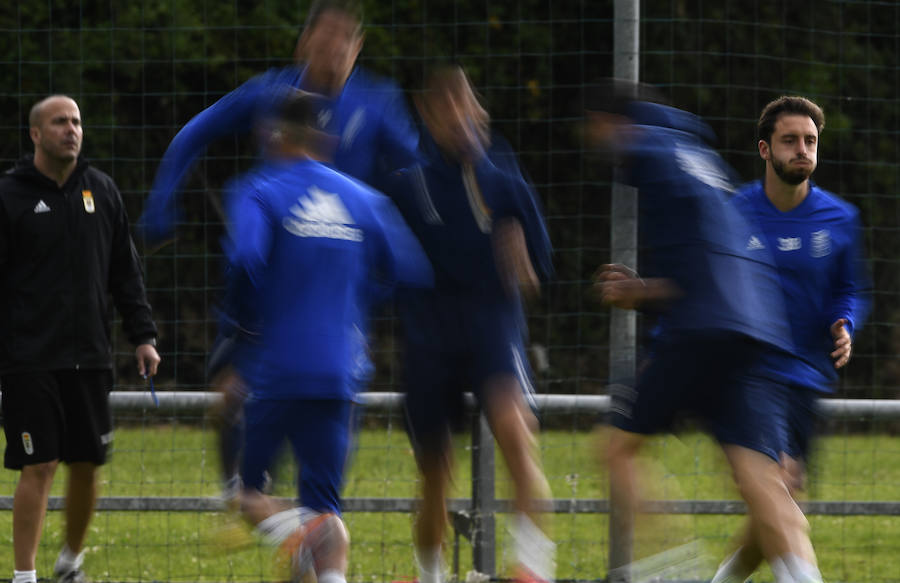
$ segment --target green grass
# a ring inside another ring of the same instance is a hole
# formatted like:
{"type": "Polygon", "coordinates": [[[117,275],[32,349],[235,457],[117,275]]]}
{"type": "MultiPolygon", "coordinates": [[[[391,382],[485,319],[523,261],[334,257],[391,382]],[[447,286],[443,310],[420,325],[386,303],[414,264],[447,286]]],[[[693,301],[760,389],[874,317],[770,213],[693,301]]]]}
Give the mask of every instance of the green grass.
{"type": "MultiPolygon", "coordinates": [[[[274,579],[269,551],[255,546],[227,555],[215,535],[226,519],[222,515],[194,512],[97,512],[89,536],[86,569],[94,581],[257,581],[274,579]]],[[[218,463],[210,433],[193,425],[173,423],[118,429],[113,460],[103,469],[103,496],[214,496],[219,492],[218,463]]],[[[893,437],[876,434],[826,437],[820,441],[810,495],[816,500],[900,500],[900,443],[893,437]]],[[[810,517],[812,532],[825,580],[871,582],[900,581],[900,520],[888,517],[810,517]]],[[[700,434],[655,439],[644,456],[646,497],[662,499],[736,499],[729,473],[716,446],[700,434]]],[[[399,514],[350,513],[346,517],[352,538],[350,577],[351,581],[391,581],[415,576],[411,542],[411,516],[399,514]]],[[[414,460],[405,434],[396,422],[388,429],[364,429],[344,489],[347,497],[414,497],[417,487],[414,460]]],[[[607,478],[594,457],[600,443],[586,432],[552,430],[541,435],[543,461],[555,498],[606,498],[607,478]]],[[[723,556],[742,519],[738,516],[642,516],[636,535],[636,555],[647,556],[697,539],[715,560],[723,556]]],[[[598,579],[605,575],[608,533],[606,515],[557,515],[552,518],[553,535],[558,544],[558,577],[572,579],[598,579]]],[[[62,512],[49,512],[38,558],[38,575],[48,576],[62,539],[62,512]]],[[[466,498],[472,489],[467,436],[460,436],[456,443],[457,469],[453,496],[466,498]]],[[[0,513],[0,578],[12,575],[11,512],[0,513]]],[[[504,516],[498,520],[498,561],[508,575],[508,545],[504,516]]],[[[277,494],[292,496],[293,470],[283,467],[277,479],[277,494]]],[[[0,470],[0,495],[12,495],[17,473],[0,470]]],[[[510,485],[502,469],[497,470],[497,496],[510,497],[510,485]]],[[[471,568],[471,549],[464,540],[460,552],[462,574],[471,568]]],[[[755,581],[772,580],[767,570],[759,572],[755,581]]],[[[61,473],[52,494],[62,495],[61,473]]]]}

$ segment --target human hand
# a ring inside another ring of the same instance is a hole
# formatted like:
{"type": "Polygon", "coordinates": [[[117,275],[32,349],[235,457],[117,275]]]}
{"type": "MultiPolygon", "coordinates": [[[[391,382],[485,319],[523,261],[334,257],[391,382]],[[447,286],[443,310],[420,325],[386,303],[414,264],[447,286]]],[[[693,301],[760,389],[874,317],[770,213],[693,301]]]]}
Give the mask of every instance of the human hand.
{"type": "Polygon", "coordinates": [[[139,375],[144,378],[155,376],[161,359],[153,345],[149,343],[145,343],[137,346],[135,350],[135,355],[139,375]]]}
{"type": "Polygon", "coordinates": [[[643,301],[646,290],[645,282],[638,275],[636,271],[622,264],[604,264],[594,273],[594,290],[598,298],[603,304],[610,305],[624,309],[635,309],[643,301]]]}
{"type": "Polygon", "coordinates": [[[502,219],[493,226],[492,235],[492,240],[496,263],[501,279],[509,293],[513,293],[517,286],[524,296],[530,299],[540,295],[540,282],[531,261],[521,225],[517,219],[502,219]]]}
{"type": "Polygon", "coordinates": [[[852,341],[849,333],[846,327],[848,320],[841,318],[836,321],[832,324],[830,329],[834,342],[835,350],[831,353],[831,357],[835,360],[834,365],[836,369],[842,368],[849,362],[852,350],[852,341]]]}

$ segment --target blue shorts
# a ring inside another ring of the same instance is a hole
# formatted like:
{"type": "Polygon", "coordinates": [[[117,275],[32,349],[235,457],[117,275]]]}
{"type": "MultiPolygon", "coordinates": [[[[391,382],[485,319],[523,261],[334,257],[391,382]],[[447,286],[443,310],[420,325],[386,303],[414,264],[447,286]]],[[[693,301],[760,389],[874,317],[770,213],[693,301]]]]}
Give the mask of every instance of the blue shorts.
{"type": "Polygon", "coordinates": [[[756,370],[752,368],[736,378],[733,389],[723,391],[722,398],[717,401],[718,410],[713,412],[707,419],[710,431],[720,443],[740,446],[764,453],[776,461],[780,460],[780,453],[785,450],[789,426],[787,417],[790,388],[756,374],[756,370]]]}
{"type": "Polygon", "coordinates": [[[796,459],[808,459],[810,452],[811,444],[815,431],[815,426],[819,416],[818,405],[818,400],[821,395],[818,391],[803,387],[791,386],[788,390],[788,398],[786,432],[784,439],[785,445],[784,452],[796,459]]]}
{"type": "Polygon", "coordinates": [[[450,432],[460,428],[465,417],[464,391],[471,390],[480,404],[484,404],[489,380],[508,375],[515,376],[529,406],[534,407],[533,387],[530,368],[524,347],[523,328],[513,306],[498,306],[487,303],[471,302],[445,297],[428,305],[416,305],[413,323],[407,322],[405,353],[405,407],[408,433],[417,452],[441,452],[447,447],[450,432]]]}
{"type": "Polygon", "coordinates": [[[777,461],[783,447],[785,402],[782,393],[771,390],[770,381],[755,376],[753,366],[766,346],[739,333],[698,331],[675,334],[660,338],[638,376],[636,388],[618,387],[612,395],[610,423],[619,428],[633,433],[650,434],[673,430],[680,419],[696,416],[721,443],[739,445],[764,453],[777,461]]]}
{"type": "Polygon", "coordinates": [[[298,499],[302,505],[319,512],[341,513],[340,494],[351,439],[353,403],[342,400],[289,399],[268,399],[251,396],[245,404],[246,427],[241,474],[244,486],[262,490],[265,480],[264,472],[269,469],[276,457],[283,439],[287,438],[291,445],[300,470],[298,499]]]}

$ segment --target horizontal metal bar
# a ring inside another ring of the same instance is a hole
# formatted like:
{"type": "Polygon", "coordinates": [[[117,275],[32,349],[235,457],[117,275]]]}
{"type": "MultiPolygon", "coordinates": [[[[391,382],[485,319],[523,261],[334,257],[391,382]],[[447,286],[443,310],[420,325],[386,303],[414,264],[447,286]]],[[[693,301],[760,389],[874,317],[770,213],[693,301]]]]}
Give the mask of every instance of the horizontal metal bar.
{"type": "MultiPolygon", "coordinates": [[[[876,399],[845,399],[825,398],[819,400],[820,410],[826,417],[836,419],[900,419],[900,400],[876,399]]],[[[610,396],[606,395],[535,394],[536,407],[542,412],[600,414],[609,411],[610,396]]],[[[221,401],[221,395],[215,392],[201,391],[158,391],[159,410],[167,413],[174,410],[194,411],[207,409],[221,401]]],[[[112,407],[117,410],[156,409],[149,391],[113,391],[110,398],[112,407]]],[[[398,392],[365,392],[358,395],[362,404],[375,410],[398,411],[402,404],[403,394],[398,392]]],[[[467,394],[467,404],[474,408],[475,401],[471,394],[467,394]]]]}
{"type": "MultiPolygon", "coordinates": [[[[220,498],[214,497],[103,497],[98,499],[97,510],[106,511],[167,511],[212,512],[224,510],[224,506],[220,498]]],[[[658,500],[644,502],[641,508],[643,512],[654,514],[739,515],[746,513],[745,503],[735,500],[658,500]]],[[[809,501],[800,503],[806,515],[851,516],[900,516],[900,501],[809,501]]],[[[419,501],[414,498],[348,498],[343,500],[344,512],[395,513],[411,513],[418,507],[419,501]]],[[[609,502],[605,499],[555,499],[547,502],[546,511],[558,514],[576,513],[595,514],[604,514],[609,512],[609,502]]],[[[448,500],[448,512],[467,514],[473,512],[472,500],[463,498],[448,500]]],[[[503,513],[513,513],[513,500],[504,499],[495,501],[491,508],[481,510],[503,513]]],[[[60,510],[64,508],[64,497],[50,497],[48,510],[60,510]]],[[[13,497],[3,495],[0,499],[0,510],[12,510],[13,497]]]]}

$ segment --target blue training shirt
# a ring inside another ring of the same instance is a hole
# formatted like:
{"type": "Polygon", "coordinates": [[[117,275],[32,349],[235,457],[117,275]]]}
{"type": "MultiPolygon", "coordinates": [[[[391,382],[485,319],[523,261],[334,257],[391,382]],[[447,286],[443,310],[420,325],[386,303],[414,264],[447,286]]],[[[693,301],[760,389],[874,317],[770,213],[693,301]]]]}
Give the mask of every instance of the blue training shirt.
{"type": "Polygon", "coordinates": [[[531,260],[537,274],[544,280],[552,276],[552,249],[536,193],[524,177],[507,142],[498,136],[493,136],[491,149],[474,165],[460,164],[444,157],[428,134],[422,136],[423,163],[393,174],[387,184],[386,190],[421,243],[436,273],[434,290],[405,290],[396,307],[405,322],[408,342],[429,342],[438,331],[423,329],[426,314],[441,307],[444,300],[491,307],[493,313],[518,327],[525,334],[521,298],[506,291],[497,269],[491,236],[494,223],[502,218],[515,218],[521,224],[531,260]]]}
{"type": "Polygon", "coordinates": [[[767,372],[792,385],[823,391],[832,391],[837,375],[830,353],[835,349],[829,327],[841,317],[850,323],[846,326],[852,335],[864,322],[871,303],[870,291],[871,287],[862,253],[861,228],[857,208],[811,182],[808,195],[798,206],[786,212],[779,211],[766,196],[762,182],[756,181],[743,186],[733,202],[755,227],[745,245],[752,253],[771,253],[777,267],[786,300],[788,318],[796,348],[795,358],[787,358],[782,355],[766,355],[763,365],[767,372]]]}
{"type": "Polygon", "coordinates": [[[784,303],[777,275],[771,259],[760,254],[751,255],[745,247],[751,231],[749,224],[729,202],[735,189],[731,170],[708,144],[715,138],[710,128],[694,115],[668,106],[643,102],[635,102],[629,105],[628,116],[637,126],[627,145],[628,181],[639,190],[640,228],[648,263],[641,268],[642,276],[669,278],[679,287],[682,296],[671,301],[660,317],[660,333],[708,330],[737,332],[784,350],[792,349],[791,335],[784,315],[784,303]]]}
{"type": "MultiPolygon", "coordinates": [[[[321,129],[338,137],[333,163],[338,170],[377,187],[376,180],[390,170],[411,165],[416,159],[418,135],[408,114],[401,90],[393,83],[356,68],[351,74],[337,98],[323,100],[318,118],[321,129]]],[[[173,234],[178,215],[178,190],[193,162],[211,142],[222,137],[250,132],[254,125],[275,106],[286,88],[305,89],[304,70],[296,66],[270,70],[249,80],[195,116],[176,134],[161,161],[139,225],[145,237],[152,242],[166,239],[173,234]]]]}
{"type": "Polygon", "coordinates": [[[394,200],[407,223],[420,240],[434,267],[436,289],[471,294],[484,298],[505,298],[506,294],[495,264],[491,236],[494,222],[504,218],[516,218],[522,226],[530,257],[538,275],[545,280],[552,276],[552,249],[536,193],[524,177],[507,142],[498,136],[492,136],[492,146],[481,160],[472,165],[450,161],[442,155],[429,135],[422,136],[423,163],[394,173],[386,185],[385,192],[394,200]]]}
{"type": "Polygon", "coordinates": [[[409,286],[431,286],[434,274],[421,247],[388,198],[321,163],[306,159],[298,161],[269,161],[232,183],[229,188],[230,238],[226,249],[229,260],[243,284],[240,301],[242,315],[259,324],[259,338],[252,357],[236,364],[256,395],[269,397],[355,399],[357,384],[354,369],[358,364],[360,340],[358,326],[368,310],[373,279],[409,286]]]}

